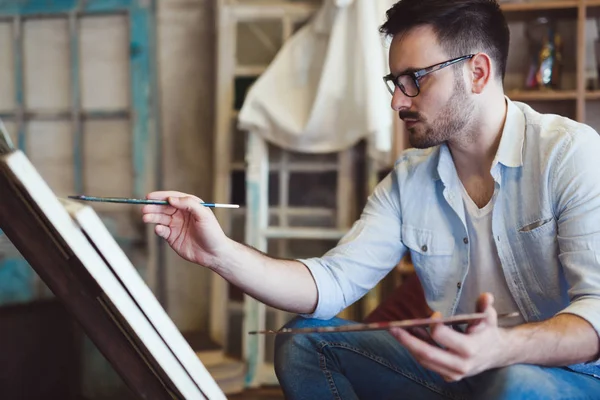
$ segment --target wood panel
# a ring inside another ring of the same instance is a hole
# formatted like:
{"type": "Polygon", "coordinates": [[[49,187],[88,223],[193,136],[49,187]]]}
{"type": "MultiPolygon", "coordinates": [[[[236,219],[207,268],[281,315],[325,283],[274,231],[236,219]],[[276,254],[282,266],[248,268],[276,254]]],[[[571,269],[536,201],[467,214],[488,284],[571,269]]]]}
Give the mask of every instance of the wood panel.
{"type": "MultiPolygon", "coordinates": [[[[84,126],[84,191],[95,196],[105,196],[126,197],[133,195],[133,183],[131,155],[132,151],[132,142],[129,122],[118,120],[107,120],[103,121],[85,121],[84,126]]],[[[101,210],[118,210],[124,208],[117,204],[103,204],[101,210]]]]}
{"type": "Polygon", "coordinates": [[[84,110],[96,109],[105,110],[117,110],[129,108],[129,89],[130,85],[129,70],[129,55],[127,17],[123,15],[113,15],[109,16],[92,16],[80,18],[80,38],[82,106],[84,110]]]}
{"type": "Polygon", "coordinates": [[[5,111],[13,111],[15,105],[14,68],[14,54],[12,30],[12,23],[4,22],[0,22],[0,112],[5,111]]]}
{"type": "Polygon", "coordinates": [[[25,104],[27,109],[46,110],[69,110],[71,105],[70,86],[69,46],[68,22],[66,18],[57,19],[35,19],[25,20],[23,27],[24,65],[25,104]]]}
{"type": "MultiPolygon", "coordinates": [[[[90,195],[114,197],[133,197],[133,180],[131,156],[132,152],[132,143],[130,131],[130,122],[123,120],[98,120],[84,122],[84,162],[83,166],[84,186],[84,192],[90,195]]],[[[102,215],[111,232],[118,238],[139,239],[142,232],[140,228],[141,222],[140,208],[116,204],[100,203],[93,205],[94,209],[102,215]]]]}
{"type": "Polygon", "coordinates": [[[59,196],[66,196],[74,193],[74,174],[73,165],[74,161],[72,149],[73,138],[72,125],[67,121],[31,121],[26,124],[27,128],[27,147],[26,151],[30,159],[43,177],[55,193],[59,196]]]}
{"type": "Polygon", "coordinates": [[[249,66],[259,66],[266,67],[273,59],[282,45],[282,33],[283,27],[281,21],[275,20],[240,22],[237,28],[237,41],[236,56],[238,65],[249,66]]]}

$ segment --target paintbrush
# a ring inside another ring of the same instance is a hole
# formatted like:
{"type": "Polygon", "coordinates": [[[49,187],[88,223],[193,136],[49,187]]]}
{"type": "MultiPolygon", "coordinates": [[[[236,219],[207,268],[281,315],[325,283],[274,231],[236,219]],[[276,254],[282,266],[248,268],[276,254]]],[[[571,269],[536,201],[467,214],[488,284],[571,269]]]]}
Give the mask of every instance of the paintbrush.
{"type": "MultiPolygon", "coordinates": [[[[110,203],[136,204],[140,204],[144,205],[148,204],[153,205],[169,205],[168,201],[164,200],[142,199],[123,198],[107,197],[96,197],[80,195],[72,195],[67,198],[83,201],[101,202],[110,203]]],[[[219,208],[239,208],[238,204],[206,203],[202,202],[200,204],[206,207],[219,208]]]]}

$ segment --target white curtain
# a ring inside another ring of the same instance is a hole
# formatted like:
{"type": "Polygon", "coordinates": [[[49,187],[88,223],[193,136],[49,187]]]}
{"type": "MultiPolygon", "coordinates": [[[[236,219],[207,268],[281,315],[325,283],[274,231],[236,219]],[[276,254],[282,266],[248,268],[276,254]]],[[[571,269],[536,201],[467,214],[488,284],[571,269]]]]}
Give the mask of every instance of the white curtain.
{"type": "Polygon", "coordinates": [[[311,21],[286,42],[269,67],[259,78],[249,91],[239,116],[239,127],[259,134],[266,140],[286,149],[300,152],[317,153],[341,151],[353,145],[362,138],[371,139],[371,156],[385,162],[389,161],[392,144],[393,120],[395,116],[390,107],[391,98],[381,78],[388,73],[388,45],[377,29],[385,20],[385,11],[398,0],[324,0],[324,4],[311,21]]]}

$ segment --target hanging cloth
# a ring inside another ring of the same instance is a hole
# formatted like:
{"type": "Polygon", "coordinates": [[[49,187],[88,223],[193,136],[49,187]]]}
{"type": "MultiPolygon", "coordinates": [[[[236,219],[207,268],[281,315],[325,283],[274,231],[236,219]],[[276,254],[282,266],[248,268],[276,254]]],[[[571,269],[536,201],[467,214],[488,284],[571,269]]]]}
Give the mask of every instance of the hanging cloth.
{"type": "Polygon", "coordinates": [[[270,65],[249,90],[239,116],[238,127],[258,134],[271,143],[288,150],[310,153],[336,152],[349,148],[362,139],[370,139],[371,156],[386,162],[392,146],[393,119],[395,115],[390,108],[391,97],[381,78],[388,73],[388,45],[378,29],[385,19],[385,12],[397,0],[325,0],[323,5],[309,23],[302,28],[286,42],[270,65]]]}

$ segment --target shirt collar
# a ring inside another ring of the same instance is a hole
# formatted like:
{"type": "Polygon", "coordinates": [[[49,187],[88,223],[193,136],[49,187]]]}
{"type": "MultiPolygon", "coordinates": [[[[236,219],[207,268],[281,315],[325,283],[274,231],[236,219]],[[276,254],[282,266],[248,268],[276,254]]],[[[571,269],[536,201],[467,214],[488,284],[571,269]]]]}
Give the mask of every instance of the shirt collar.
{"type": "Polygon", "coordinates": [[[495,160],[507,167],[521,167],[523,164],[523,146],[525,137],[526,121],[524,113],[518,106],[505,96],[507,104],[507,113],[505,122],[495,160]]]}
{"type": "MultiPolygon", "coordinates": [[[[522,155],[525,136],[526,120],[524,112],[513,102],[507,97],[505,97],[507,105],[507,112],[500,142],[493,164],[493,166],[500,163],[507,167],[520,167],[524,164],[522,155]]],[[[445,143],[439,147],[439,155],[437,169],[438,173],[436,179],[441,179],[445,182],[452,174],[451,172],[454,166],[450,152],[445,143]]]]}

